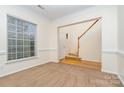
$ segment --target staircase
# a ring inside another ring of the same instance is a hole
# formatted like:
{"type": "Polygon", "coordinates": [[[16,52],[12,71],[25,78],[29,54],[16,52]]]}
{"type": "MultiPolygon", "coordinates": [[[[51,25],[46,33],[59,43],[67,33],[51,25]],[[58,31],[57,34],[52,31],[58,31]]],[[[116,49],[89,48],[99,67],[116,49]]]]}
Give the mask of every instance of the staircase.
{"type": "Polygon", "coordinates": [[[93,19],[96,21],[92,22],[94,23],[90,25],[78,38],[77,51],[77,55],[79,56],[80,43],[80,39],[93,27],[101,18],[100,18],[93,19]]]}
{"type": "Polygon", "coordinates": [[[80,60],[82,59],[77,56],[77,55],[69,53],[67,56],[66,55],[64,59],[59,62],[63,64],[68,64],[77,66],[89,69],[91,69],[100,71],[101,69],[101,63],[93,62],[84,60],[80,60]]]}
{"type": "Polygon", "coordinates": [[[70,60],[68,59],[72,60],[81,61],[81,58],[78,57],[78,55],[70,53],[66,56],[65,55],[65,59],[67,59],[70,60]]]}
{"type": "Polygon", "coordinates": [[[94,21],[83,33],[79,36],[78,37],[77,50],[77,51],[75,54],[71,53],[67,53],[69,54],[65,56],[65,59],[68,60],[74,60],[81,61],[81,58],[79,58],[79,54],[80,46],[80,40],[93,26],[102,18],[99,17],[91,20],[86,21],[86,22],[90,21],[94,21]]]}
{"type": "Polygon", "coordinates": [[[85,67],[83,68],[88,68],[97,70],[101,70],[101,63],[94,62],[83,60],[82,61],[80,57],[79,59],[80,42],[80,39],[95,25],[101,18],[99,17],[100,18],[90,19],[92,20],[87,20],[86,22],[90,21],[94,21],[93,24],[90,25],[78,38],[77,49],[77,53],[76,54],[68,53],[68,55],[66,55],[64,59],[60,61],[60,63],[71,64],[78,66],[85,67]]]}

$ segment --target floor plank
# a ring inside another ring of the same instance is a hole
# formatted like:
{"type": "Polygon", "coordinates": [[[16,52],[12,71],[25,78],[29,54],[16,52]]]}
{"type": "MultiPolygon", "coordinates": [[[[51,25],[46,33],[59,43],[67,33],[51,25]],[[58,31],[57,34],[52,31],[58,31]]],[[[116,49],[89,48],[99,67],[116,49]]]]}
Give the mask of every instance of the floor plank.
{"type": "Polygon", "coordinates": [[[105,73],[102,72],[97,70],[84,68],[82,67],[72,65],[60,63],[54,63],[50,62],[50,63],[42,65],[35,67],[10,75],[0,78],[0,86],[3,87],[7,86],[12,87],[111,87],[122,86],[121,82],[120,81],[117,77],[116,75],[105,73]]]}

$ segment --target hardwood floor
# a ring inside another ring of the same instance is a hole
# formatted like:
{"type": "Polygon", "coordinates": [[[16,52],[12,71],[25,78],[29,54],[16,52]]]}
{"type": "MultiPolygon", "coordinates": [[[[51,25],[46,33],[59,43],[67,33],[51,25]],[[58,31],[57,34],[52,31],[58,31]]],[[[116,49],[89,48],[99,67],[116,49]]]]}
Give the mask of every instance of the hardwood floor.
{"type": "Polygon", "coordinates": [[[75,65],[78,66],[85,68],[97,70],[101,71],[101,63],[99,62],[94,62],[83,60],[78,60],[68,59],[64,59],[60,61],[60,63],[69,64],[75,65]]]}
{"type": "Polygon", "coordinates": [[[88,69],[72,65],[65,64],[59,63],[53,63],[51,62],[49,63],[35,67],[31,68],[27,70],[22,71],[8,76],[0,78],[0,86],[2,87],[6,86],[13,87],[111,87],[122,86],[122,85],[119,79],[118,79],[116,75],[105,73],[96,70],[90,69],[88,69]]]}

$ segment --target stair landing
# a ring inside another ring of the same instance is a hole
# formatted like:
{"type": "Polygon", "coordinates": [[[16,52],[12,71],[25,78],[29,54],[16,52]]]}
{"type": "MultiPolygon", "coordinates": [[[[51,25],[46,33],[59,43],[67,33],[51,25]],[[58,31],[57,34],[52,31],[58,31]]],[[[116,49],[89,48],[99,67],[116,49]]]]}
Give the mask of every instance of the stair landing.
{"type": "Polygon", "coordinates": [[[69,53],[68,54],[68,55],[73,56],[79,57],[78,56],[77,54],[69,53]]]}
{"type": "Polygon", "coordinates": [[[81,59],[81,58],[74,56],[67,55],[69,56],[65,56],[65,59],[75,60],[80,61],[81,59]]]}
{"type": "Polygon", "coordinates": [[[70,53],[66,56],[65,55],[65,59],[75,60],[80,61],[82,59],[78,57],[78,55],[70,53]]]}
{"type": "Polygon", "coordinates": [[[73,65],[78,66],[85,68],[91,69],[99,71],[101,71],[101,63],[97,62],[94,62],[82,60],[77,60],[70,58],[66,58],[62,60],[61,59],[60,63],[73,65]]]}

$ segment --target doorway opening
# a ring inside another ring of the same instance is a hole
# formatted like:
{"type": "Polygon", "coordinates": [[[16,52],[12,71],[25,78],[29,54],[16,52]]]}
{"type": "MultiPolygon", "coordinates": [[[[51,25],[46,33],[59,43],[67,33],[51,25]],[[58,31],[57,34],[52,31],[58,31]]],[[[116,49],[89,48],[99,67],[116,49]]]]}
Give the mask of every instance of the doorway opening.
{"type": "Polygon", "coordinates": [[[74,23],[61,26],[58,27],[58,55],[60,56],[58,56],[61,63],[73,64],[78,65],[80,66],[86,64],[84,65],[91,66],[92,64],[92,68],[95,68],[101,70],[101,38],[101,17],[96,17],[98,18],[95,18],[79,22],[74,23]]]}

